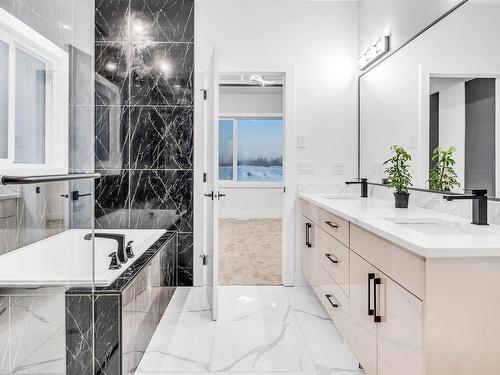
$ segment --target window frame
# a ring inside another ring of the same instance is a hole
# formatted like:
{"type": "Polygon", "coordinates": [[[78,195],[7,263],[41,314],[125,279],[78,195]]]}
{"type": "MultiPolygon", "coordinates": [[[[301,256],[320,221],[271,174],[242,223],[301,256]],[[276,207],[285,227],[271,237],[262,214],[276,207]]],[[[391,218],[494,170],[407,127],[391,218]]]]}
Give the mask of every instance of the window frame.
{"type": "Polygon", "coordinates": [[[0,174],[19,176],[30,175],[63,174],[68,173],[68,151],[69,115],[68,111],[69,97],[69,54],[52,42],[0,7],[0,40],[9,45],[8,83],[8,115],[7,127],[8,137],[7,158],[0,158],[0,174]],[[44,150],[45,154],[44,163],[23,163],[15,162],[16,106],[16,49],[21,50],[46,64],[45,93],[45,141],[44,150]]]}
{"type": "MultiPolygon", "coordinates": [[[[238,137],[237,121],[247,119],[264,119],[281,120],[284,127],[284,117],[283,113],[220,113],[218,119],[220,125],[220,120],[231,120],[233,125],[233,179],[231,180],[223,180],[219,179],[219,186],[224,187],[258,188],[283,188],[285,179],[284,174],[284,160],[283,162],[283,179],[281,182],[261,181],[238,181],[237,178],[238,143],[238,137]]],[[[284,148],[285,132],[283,128],[282,134],[283,158],[284,159],[284,148]]]]}

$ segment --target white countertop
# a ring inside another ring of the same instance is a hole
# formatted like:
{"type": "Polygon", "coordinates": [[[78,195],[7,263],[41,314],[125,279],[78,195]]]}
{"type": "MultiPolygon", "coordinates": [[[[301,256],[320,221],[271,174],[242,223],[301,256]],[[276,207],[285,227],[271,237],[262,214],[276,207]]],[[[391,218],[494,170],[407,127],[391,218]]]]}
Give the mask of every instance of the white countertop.
{"type": "Polygon", "coordinates": [[[373,198],[329,199],[325,198],[326,193],[299,193],[300,198],[310,202],[338,216],[403,247],[420,256],[427,258],[475,257],[500,257],[500,226],[495,225],[483,226],[472,225],[468,219],[419,208],[396,209],[393,202],[373,198]],[[408,228],[395,222],[417,221],[442,223],[448,226],[450,230],[457,229],[457,234],[440,234],[438,229],[434,235],[408,228]],[[462,233],[462,231],[469,231],[472,233],[462,233]]]}

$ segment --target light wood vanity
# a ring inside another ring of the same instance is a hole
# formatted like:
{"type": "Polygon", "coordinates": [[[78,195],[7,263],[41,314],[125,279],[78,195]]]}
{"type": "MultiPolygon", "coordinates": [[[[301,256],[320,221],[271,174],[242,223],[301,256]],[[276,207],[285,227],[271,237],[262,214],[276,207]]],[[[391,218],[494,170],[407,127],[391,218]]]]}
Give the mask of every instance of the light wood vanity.
{"type": "Polygon", "coordinates": [[[380,237],[307,201],[302,200],[302,267],[305,277],[342,333],[347,343],[368,375],[487,375],[500,374],[500,257],[462,258],[425,258],[380,237]]]}

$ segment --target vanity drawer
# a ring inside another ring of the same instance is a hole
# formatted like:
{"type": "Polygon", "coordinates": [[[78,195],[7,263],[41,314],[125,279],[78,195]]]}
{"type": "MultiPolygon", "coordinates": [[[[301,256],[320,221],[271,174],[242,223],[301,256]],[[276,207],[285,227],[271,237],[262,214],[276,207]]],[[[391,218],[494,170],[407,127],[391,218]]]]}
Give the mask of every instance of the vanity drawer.
{"type": "Polygon", "coordinates": [[[302,215],[314,222],[317,222],[318,218],[318,207],[311,203],[307,201],[303,200],[301,200],[302,215]]]}
{"type": "Polygon", "coordinates": [[[355,225],[350,225],[350,247],[353,251],[412,293],[422,300],[424,299],[425,276],[425,260],[421,257],[416,255],[411,252],[373,234],[355,225]]]}
{"type": "Polygon", "coordinates": [[[321,266],[339,285],[346,294],[349,295],[349,249],[336,239],[331,236],[326,232],[320,229],[318,231],[318,248],[321,266]]]}
{"type": "Polygon", "coordinates": [[[345,338],[348,338],[348,331],[350,323],[349,312],[349,298],[342,290],[326,271],[325,269],[321,268],[322,292],[321,299],[322,304],[345,338]]]}
{"type": "Polygon", "coordinates": [[[325,210],[318,208],[318,224],[328,233],[337,239],[345,245],[349,247],[349,222],[325,210]]]}

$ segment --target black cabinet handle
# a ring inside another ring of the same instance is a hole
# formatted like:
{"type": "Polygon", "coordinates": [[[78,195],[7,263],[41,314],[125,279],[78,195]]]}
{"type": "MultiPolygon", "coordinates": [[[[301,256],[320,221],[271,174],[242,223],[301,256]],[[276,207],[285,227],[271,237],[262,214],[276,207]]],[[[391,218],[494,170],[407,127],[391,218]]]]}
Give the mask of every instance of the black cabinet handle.
{"type": "Polygon", "coordinates": [[[374,322],[376,323],[380,323],[381,321],[381,316],[379,315],[377,315],[377,286],[380,285],[381,285],[381,279],[379,278],[375,278],[374,281],[374,322]]]}
{"type": "Polygon", "coordinates": [[[337,257],[335,255],[331,254],[325,254],[325,255],[332,263],[337,264],[339,263],[339,261],[337,257]]]}
{"type": "Polygon", "coordinates": [[[339,228],[339,225],[331,222],[332,221],[325,221],[326,224],[335,229],[339,228]]]}
{"type": "Polygon", "coordinates": [[[312,243],[310,241],[310,228],[313,226],[309,223],[306,223],[306,246],[310,248],[311,246],[312,248],[312,243]]]}
{"type": "Polygon", "coordinates": [[[329,302],[332,306],[332,307],[336,308],[340,307],[340,305],[337,301],[333,302],[332,302],[331,298],[334,297],[330,294],[326,294],[325,296],[329,302]]]}
{"type": "Polygon", "coordinates": [[[373,316],[375,313],[374,309],[371,309],[371,281],[375,279],[375,274],[373,273],[368,273],[368,315],[373,316]]]}

